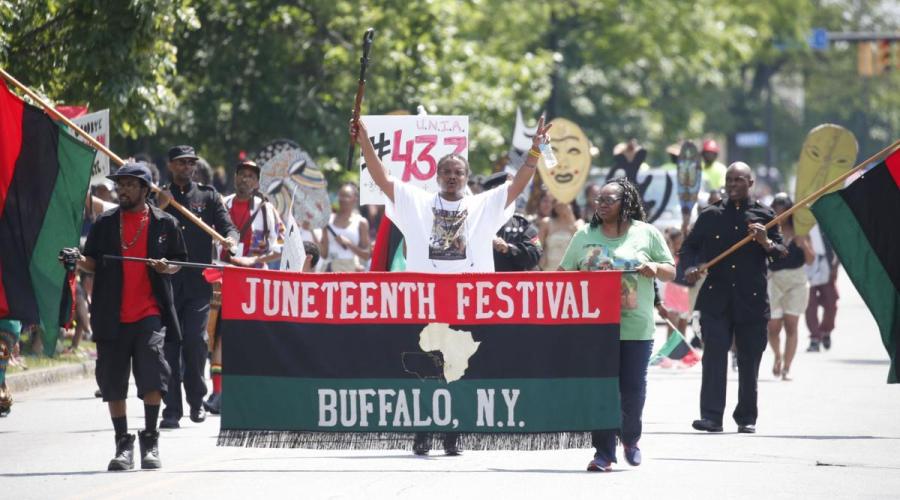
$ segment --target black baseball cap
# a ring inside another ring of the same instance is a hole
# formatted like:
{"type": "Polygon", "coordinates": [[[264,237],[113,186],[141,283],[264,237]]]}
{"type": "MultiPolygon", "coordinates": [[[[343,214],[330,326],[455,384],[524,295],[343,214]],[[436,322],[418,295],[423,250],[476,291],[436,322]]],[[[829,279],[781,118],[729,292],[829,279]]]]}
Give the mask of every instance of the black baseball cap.
{"type": "Polygon", "coordinates": [[[502,172],[497,172],[485,178],[481,184],[484,190],[489,190],[499,186],[503,184],[507,181],[508,177],[508,172],[500,171],[502,172]]]}
{"type": "Polygon", "coordinates": [[[148,187],[152,185],[152,176],[149,168],[145,162],[128,162],[123,165],[114,173],[107,176],[107,178],[114,181],[122,177],[133,177],[142,181],[148,187]]]}
{"type": "Polygon", "coordinates": [[[170,162],[178,159],[187,158],[194,159],[198,159],[198,158],[193,147],[188,145],[180,145],[172,148],[168,151],[168,159],[170,162]]]}
{"type": "Polygon", "coordinates": [[[243,160],[237,164],[235,168],[235,172],[239,171],[240,169],[245,168],[251,169],[255,171],[258,177],[260,176],[261,170],[259,166],[253,161],[249,160],[243,160]]]}

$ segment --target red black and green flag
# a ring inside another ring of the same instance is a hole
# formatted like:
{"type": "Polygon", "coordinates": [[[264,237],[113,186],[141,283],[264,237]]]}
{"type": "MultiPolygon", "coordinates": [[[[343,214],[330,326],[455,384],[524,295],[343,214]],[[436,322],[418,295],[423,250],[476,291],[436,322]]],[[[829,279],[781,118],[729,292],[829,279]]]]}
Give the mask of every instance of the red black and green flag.
{"type": "Polygon", "coordinates": [[[824,196],[812,206],[812,210],[823,232],[831,242],[849,276],[875,318],[891,361],[888,382],[899,383],[897,363],[900,358],[900,225],[897,218],[900,213],[900,149],[870,169],[846,188],[824,196]]]}
{"type": "Polygon", "coordinates": [[[66,272],[56,259],[60,249],[77,245],[82,225],[84,201],[88,187],[95,151],[74,138],[40,109],[25,103],[0,84],[0,317],[21,320],[26,323],[43,325],[45,354],[51,355],[55,352],[62,294],[66,272]]]}
{"type": "Polygon", "coordinates": [[[388,271],[397,270],[395,264],[402,255],[402,250],[403,236],[400,231],[387,216],[383,216],[377,231],[370,264],[370,271],[388,271]]]}
{"type": "Polygon", "coordinates": [[[392,273],[304,274],[227,267],[224,274],[220,330],[223,337],[223,387],[229,396],[224,399],[219,444],[271,447],[356,448],[408,448],[414,432],[461,432],[468,449],[542,449],[591,446],[589,430],[619,428],[621,415],[618,384],[620,295],[621,275],[617,272],[567,273],[508,273],[449,275],[396,272],[392,273]]]}

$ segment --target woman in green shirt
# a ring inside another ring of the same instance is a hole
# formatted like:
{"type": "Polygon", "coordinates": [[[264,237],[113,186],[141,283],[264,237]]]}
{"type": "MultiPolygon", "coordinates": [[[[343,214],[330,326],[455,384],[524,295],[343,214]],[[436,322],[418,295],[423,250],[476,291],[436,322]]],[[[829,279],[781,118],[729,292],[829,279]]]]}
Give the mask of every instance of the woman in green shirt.
{"type": "Polygon", "coordinates": [[[626,178],[617,178],[603,186],[595,203],[596,210],[589,225],[576,232],[560,265],[560,270],[617,270],[632,271],[622,275],[622,293],[620,335],[620,359],[619,378],[622,415],[622,425],[619,431],[593,431],[592,438],[596,451],[595,456],[588,466],[588,471],[609,471],[616,460],[616,435],[620,435],[626,460],[633,466],[641,464],[641,453],[637,443],[641,436],[642,414],[646,393],[647,368],[652,349],[655,326],[653,314],[654,308],[654,293],[653,280],[670,281],[675,277],[674,260],[662,235],[653,225],[644,222],[645,216],[640,195],[634,186],[626,178]]]}

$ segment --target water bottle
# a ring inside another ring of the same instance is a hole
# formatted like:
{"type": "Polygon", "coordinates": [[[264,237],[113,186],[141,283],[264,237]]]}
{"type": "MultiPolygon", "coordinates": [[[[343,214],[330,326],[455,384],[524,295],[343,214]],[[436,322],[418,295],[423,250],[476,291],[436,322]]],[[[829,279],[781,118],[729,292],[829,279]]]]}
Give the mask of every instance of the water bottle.
{"type": "Polygon", "coordinates": [[[549,141],[545,143],[543,142],[539,144],[539,149],[543,157],[545,165],[547,169],[553,169],[558,163],[551,146],[549,141]]]}

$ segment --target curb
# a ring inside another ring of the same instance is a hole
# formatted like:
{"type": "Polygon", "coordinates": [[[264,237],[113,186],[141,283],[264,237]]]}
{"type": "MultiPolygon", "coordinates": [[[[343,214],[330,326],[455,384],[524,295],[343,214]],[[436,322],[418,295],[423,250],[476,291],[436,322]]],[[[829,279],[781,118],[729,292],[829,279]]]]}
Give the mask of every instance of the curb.
{"type": "Polygon", "coordinates": [[[6,377],[6,382],[8,387],[13,394],[26,391],[40,387],[68,381],[74,379],[80,378],[93,377],[96,365],[96,360],[89,360],[81,363],[67,365],[50,368],[35,370],[27,370],[21,373],[9,374],[6,377]]]}

